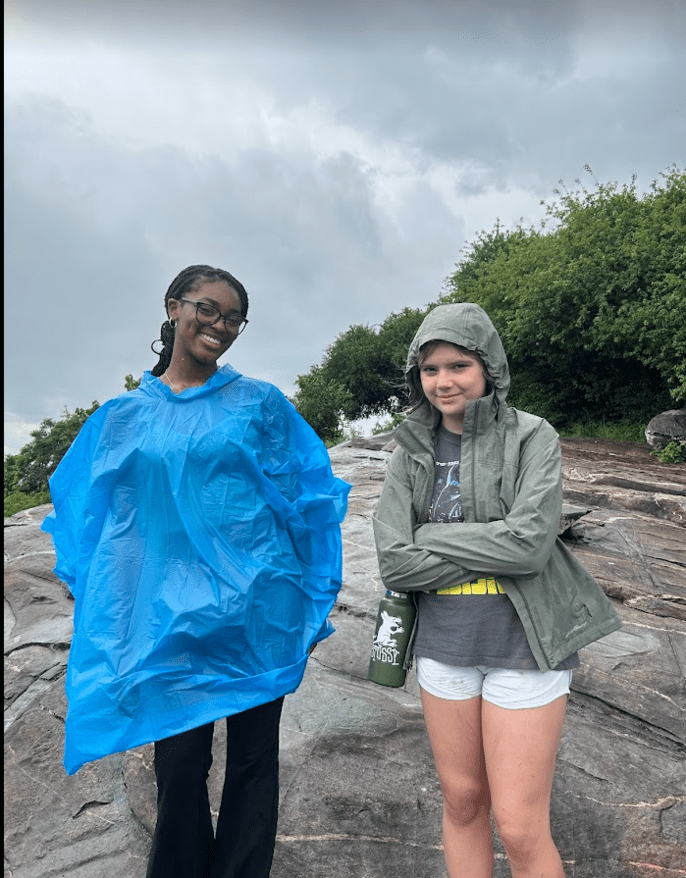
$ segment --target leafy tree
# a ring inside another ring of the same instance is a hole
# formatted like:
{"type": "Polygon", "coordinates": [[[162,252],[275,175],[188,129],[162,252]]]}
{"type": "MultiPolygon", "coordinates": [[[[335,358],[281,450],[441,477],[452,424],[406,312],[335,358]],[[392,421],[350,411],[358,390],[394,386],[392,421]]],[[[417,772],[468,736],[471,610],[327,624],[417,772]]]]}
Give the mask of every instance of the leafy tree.
{"type": "MultiPolygon", "coordinates": [[[[503,229],[498,220],[492,231],[479,233],[447,280],[439,302],[473,301],[483,306],[501,334],[513,374],[510,403],[550,419],[560,430],[581,423],[643,425],[657,412],[686,402],[686,173],[674,166],[653,183],[648,194],[638,195],[634,178],[628,185],[598,184],[590,191],[578,181],[578,191],[554,190],[559,201],[545,205],[545,217],[538,228],[503,229]]],[[[392,421],[400,409],[399,388],[407,350],[414,333],[433,303],[422,309],[407,309],[390,315],[379,327],[353,325],[329,346],[321,364],[299,380],[296,406],[326,440],[340,435],[342,420],[386,414],[392,421]]]]}
{"type": "Polygon", "coordinates": [[[344,411],[350,406],[351,396],[348,390],[338,381],[325,379],[322,368],[314,366],[307,374],[296,378],[297,391],[290,400],[302,416],[325,442],[333,444],[343,439],[343,427],[344,411]]]}
{"type": "MultiPolygon", "coordinates": [[[[32,440],[22,447],[18,454],[6,456],[4,460],[4,516],[8,517],[22,510],[50,502],[48,480],[55,470],[86,420],[100,405],[95,400],[89,409],[76,408],[71,415],[66,408],[61,418],[56,421],[50,418],[44,420],[38,429],[31,432],[32,440]]],[[[130,374],[125,377],[125,388],[128,392],[139,386],[141,379],[135,380],[130,374]]]]}
{"type": "Polygon", "coordinates": [[[620,189],[616,184],[599,184],[594,191],[556,192],[561,201],[547,207],[547,219],[539,230],[519,228],[507,233],[497,225],[492,233],[482,233],[447,280],[443,301],[473,301],[483,306],[501,334],[513,375],[511,402],[542,415],[561,426],[580,417],[610,421],[633,419],[648,420],[657,412],[686,399],[686,174],[673,167],[643,198],[636,193],[635,180],[620,189]]]}
{"type": "Polygon", "coordinates": [[[379,407],[379,413],[395,413],[398,405],[397,392],[401,389],[401,397],[404,392],[404,387],[401,377],[406,365],[407,355],[409,346],[423,320],[434,305],[430,304],[423,309],[406,308],[399,312],[393,313],[381,324],[378,335],[380,344],[384,353],[386,373],[383,377],[387,387],[392,391],[389,403],[379,407]]]}
{"type": "Polygon", "coordinates": [[[326,382],[336,382],[347,390],[346,401],[343,412],[346,417],[353,419],[375,413],[380,405],[384,404],[388,396],[388,388],[383,381],[379,381],[379,375],[384,369],[383,354],[377,334],[371,326],[353,325],[344,333],[340,335],[328,349],[321,368],[322,379],[326,382]]]}
{"type": "Polygon", "coordinates": [[[32,440],[21,448],[18,454],[6,456],[4,460],[4,497],[5,517],[23,509],[50,502],[48,480],[69,448],[85,421],[100,405],[95,400],[89,409],[76,408],[71,415],[66,408],[61,419],[56,421],[50,418],[44,420],[38,429],[31,432],[32,440]]]}
{"type": "Polygon", "coordinates": [[[329,346],[321,365],[312,367],[308,374],[295,379],[299,389],[293,401],[300,413],[324,440],[330,443],[341,440],[343,433],[343,421],[384,414],[392,414],[398,407],[398,394],[409,343],[426,314],[425,310],[406,308],[400,312],[391,314],[378,328],[362,325],[353,325],[329,346]]]}

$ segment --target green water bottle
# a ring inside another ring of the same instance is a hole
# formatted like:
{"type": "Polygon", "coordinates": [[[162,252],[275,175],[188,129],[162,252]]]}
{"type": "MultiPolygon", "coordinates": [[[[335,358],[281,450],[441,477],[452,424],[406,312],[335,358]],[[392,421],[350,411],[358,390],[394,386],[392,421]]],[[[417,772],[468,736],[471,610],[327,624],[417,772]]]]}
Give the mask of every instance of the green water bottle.
{"type": "Polygon", "coordinates": [[[387,590],[385,595],[380,601],[368,672],[368,679],[378,684],[393,687],[399,687],[404,685],[407,671],[411,665],[412,656],[409,647],[413,636],[416,619],[416,607],[411,595],[387,590]]]}

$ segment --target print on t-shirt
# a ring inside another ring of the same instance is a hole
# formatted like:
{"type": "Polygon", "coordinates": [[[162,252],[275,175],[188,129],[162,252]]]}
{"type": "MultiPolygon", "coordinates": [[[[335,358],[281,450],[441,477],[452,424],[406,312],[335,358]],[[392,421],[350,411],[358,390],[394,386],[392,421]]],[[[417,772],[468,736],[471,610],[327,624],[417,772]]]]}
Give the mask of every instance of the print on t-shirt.
{"type": "Polygon", "coordinates": [[[459,460],[448,462],[436,462],[436,478],[429,512],[430,520],[434,522],[455,522],[463,520],[463,511],[460,496],[460,489],[459,474],[460,464],[459,460]]]}
{"type": "Polygon", "coordinates": [[[461,436],[449,432],[441,424],[436,438],[435,455],[435,479],[433,492],[429,510],[429,521],[446,523],[464,521],[460,490],[460,474],[461,436]]]}

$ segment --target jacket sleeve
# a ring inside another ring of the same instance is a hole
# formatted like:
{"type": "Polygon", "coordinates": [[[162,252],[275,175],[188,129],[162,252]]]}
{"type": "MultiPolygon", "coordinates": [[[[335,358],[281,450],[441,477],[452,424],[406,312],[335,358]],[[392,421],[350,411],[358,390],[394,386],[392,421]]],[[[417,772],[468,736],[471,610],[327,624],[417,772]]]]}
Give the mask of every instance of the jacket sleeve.
{"type": "Polygon", "coordinates": [[[389,463],[381,495],[373,517],[373,524],[380,574],[385,587],[400,592],[433,590],[454,585],[472,578],[471,570],[457,561],[444,557],[428,548],[416,545],[413,534],[416,524],[413,508],[413,484],[404,459],[405,453],[400,447],[394,453],[389,463]]]}
{"type": "Polygon", "coordinates": [[[465,522],[453,527],[435,523],[422,524],[414,533],[415,545],[453,563],[466,566],[482,574],[522,575],[539,573],[545,566],[553,549],[559,525],[562,504],[561,455],[558,436],[550,426],[543,422],[541,426],[521,447],[513,502],[503,518],[485,523],[465,522]]]}

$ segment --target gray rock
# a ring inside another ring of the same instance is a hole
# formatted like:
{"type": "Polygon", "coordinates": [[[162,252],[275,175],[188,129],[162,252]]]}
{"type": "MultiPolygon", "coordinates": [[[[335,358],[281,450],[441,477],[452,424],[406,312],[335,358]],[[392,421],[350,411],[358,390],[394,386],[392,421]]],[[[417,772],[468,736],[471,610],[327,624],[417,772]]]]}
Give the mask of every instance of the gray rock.
{"type": "Polygon", "coordinates": [[[641,512],[655,519],[668,520],[686,526],[686,468],[678,464],[663,464],[650,454],[650,449],[645,444],[596,439],[575,439],[563,438],[561,442],[564,497],[567,502],[616,510],[641,512]]]}
{"type": "Polygon", "coordinates": [[[585,506],[577,506],[563,501],[562,512],[558,529],[558,536],[566,535],[577,521],[593,510],[589,507],[585,506]]]}
{"type": "Polygon", "coordinates": [[[686,408],[666,411],[652,418],[645,431],[647,443],[654,449],[659,451],[672,441],[678,441],[686,446],[686,408]]]}
{"type": "MultiPolygon", "coordinates": [[[[636,878],[683,875],[686,858],[686,751],[684,740],[686,657],[686,587],[685,518],[686,473],[682,467],[658,464],[645,446],[584,440],[562,440],[565,505],[559,531],[613,599],[624,621],[623,629],[584,650],[574,680],[553,791],[553,832],[570,875],[592,878],[636,878]]],[[[424,727],[414,670],[401,689],[384,688],[365,679],[381,587],[370,520],[390,453],[386,438],[381,444],[352,441],[330,450],[335,473],[353,484],[344,530],[344,585],[331,618],[337,632],[314,651],[301,688],[286,700],[281,739],[281,809],[273,878],[443,878],[440,791],[424,727]]],[[[151,744],[89,764],[68,778],[61,766],[65,704],[63,677],[71,630],[71,597],[51,572],[54,562],[50,539],[38,529],[49,506],[23,512],[6,521],[5,615],[5,878],[142,878],[156,812],[151,744]]],[[[225,733],[217,722],[210,794],[215,811],[220,797],[225,733]]],[[[498,839],[495,878],[510,874],[498,839]]]]}

